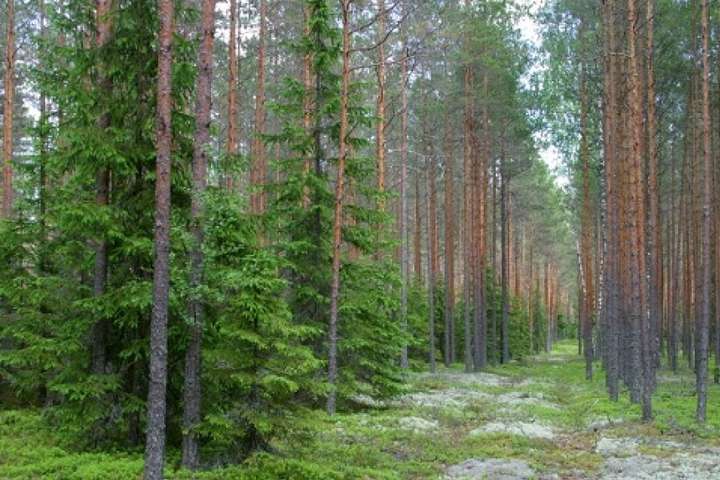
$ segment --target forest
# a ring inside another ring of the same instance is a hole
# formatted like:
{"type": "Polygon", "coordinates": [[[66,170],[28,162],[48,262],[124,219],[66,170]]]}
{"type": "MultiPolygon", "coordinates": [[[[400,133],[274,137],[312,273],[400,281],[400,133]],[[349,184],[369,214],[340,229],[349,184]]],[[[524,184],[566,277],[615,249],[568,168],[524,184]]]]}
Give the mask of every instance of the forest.
{"type": "Polygon", "coordinates": [[[352,480],[357,479],[720,480],[720,0],[2,0],[0,7],[2,170],[0,221],[0,479],[352,480]]]}

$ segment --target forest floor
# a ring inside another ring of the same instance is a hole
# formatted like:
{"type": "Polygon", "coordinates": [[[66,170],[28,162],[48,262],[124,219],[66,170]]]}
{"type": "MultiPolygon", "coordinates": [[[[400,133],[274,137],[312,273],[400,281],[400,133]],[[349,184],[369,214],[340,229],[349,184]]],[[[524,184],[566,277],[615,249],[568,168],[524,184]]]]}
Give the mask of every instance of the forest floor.
{"type": "Polygon", "coordinates": [[[640,406],[630,404],[626,391],[619,402],[609,402],[604,386],[604,373],[598,370],[592,383],[585,380],[583,363],[573,342],[558,344],[553,353],[472,374],[450,369],[434,374],[418,374],[412,378],[410,393],[362,413],[338,417],[319,444],[308,448],[308,454],[317,460],[339,458],[354,466],[368,465],[367,478],[495,479],[604,479],[608,480],[635,479],[673,480],[680,479],[720,479],[720,386],[710,386],[708,423],[701,428],[694,420],[695,403],[694,378],[690,370],[674,373],[664,369],[658,373],[659,386],[654,398],[655,420],[649,424],[640,423],[640,406]]]}
{"type": "MultiPolygon", "coordinates": [[[[276,455],[258,457],[241,469],[225,469],[196,476],[168,471],[169,478],[338,479],[516,479],[697,480],[720,479],[720,386],[710,386],[708,423],[699,427],[694,420],[695,397],[693,376],[688,369],[675,374],[663,369],[658,373],[659,385],[654,400],[655,420],[645,425],[639,421],[639,407],[629,402],[625,391],[619,402],[609,402],[604,387],[604,374],[597,371],[593,382],[584,380],[584,366],[573,343],[560,343],[554,352],[472,374],[463,374],[457,367],[432,374],[412,374],[406,394],[386,403],[358,397],[359,410],[330,417],[316,412],[301,422],[303,426],[276,443],[276,455]]],[[[143,460],[140,454],[69,453],[52,442],[52,433],[44,430],[38,416],[8,412],[0,413],[0,478],[138,478],[143,460]]]]}

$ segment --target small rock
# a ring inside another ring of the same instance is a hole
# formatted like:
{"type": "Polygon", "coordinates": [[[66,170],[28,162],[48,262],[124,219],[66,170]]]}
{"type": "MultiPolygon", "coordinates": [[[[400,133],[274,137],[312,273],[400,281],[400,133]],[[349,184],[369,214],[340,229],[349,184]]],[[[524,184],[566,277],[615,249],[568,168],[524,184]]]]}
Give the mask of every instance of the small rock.
{"type": "Polygon", "coordinates": [[[592,432],[596,432],[623,422],[623,418],[597,417],[592,417],[588,419],[587,430],[592,432]]]}
{"type": "Polygon", "coordinates": [[[397,406],[413,406],[433,408],[464,408],[472,402],[478,400],[492,398],[491,395],[481,392],[469,390],[454,389],[415,393],[404,395],[395,400],[393,404],[397,406]]]}
{"type": "Polygon", "coordinates": [[[431,379],[438,380],[452,384],[471,385],[478,385],[498,387],[501,386],[508,386],[514,384],[511,378],[484,372],[476,372],[474,373],[447,373],[425,374],[422,377],[431,379]]]}
{"type": "Polygon", "coordinates": [[[597,453],[605,457],[616,456],[629,456],[636,453],[638,445],[638,441],[633,439],[618,439],[603,437],[598,440],[595,449],[597,453]]]}
{"type": "Polygon", "coordinates": [[[549,427],[540,424],[520,422],[509,423],[497,422],[492,422],[473,430],[468,434],[471,436],[476,436],[489,433],[504,433],[532,438],[548,439],[550,440],[556,437],[555,432],[549,427]]]}
{"type": "Polygon", "coordinates": [[[376,408],[384,408],[387,406],[386,402],[374,398],[368,395],[362,394],[358,394],[351,397],[350,396],[350,400],[355,403],[362,406],[376,408]]]}
{"type": "Polygon", "coordinates": [[[497,396],[498,403],[513,406],[522,406],[526,405],[531,406],[539,406],[550,409],[559,410],[559,406],[558,405],[544,399],[544,397],[541,393],[534,395],[528,393],[518,392],[510,392],[497,396]]]}
{"type": "Polygon", "coordinates": [[[491,459],[482,460],[474,459],[450,467],[446,472],[445,479],[474,480],[472,479],[495,480],[529,480],[535,478],[535,472],[527,463],[519,460],[491,459]]]}
{"type": "Polygon", "coordinates": [[[425,432],[435,430],[439,428],[438,422],[434,420],[428,420],[418,417],[404,417],[397,420],[400,427],[407,430],[411,430],[415,432],[425,432]]]}

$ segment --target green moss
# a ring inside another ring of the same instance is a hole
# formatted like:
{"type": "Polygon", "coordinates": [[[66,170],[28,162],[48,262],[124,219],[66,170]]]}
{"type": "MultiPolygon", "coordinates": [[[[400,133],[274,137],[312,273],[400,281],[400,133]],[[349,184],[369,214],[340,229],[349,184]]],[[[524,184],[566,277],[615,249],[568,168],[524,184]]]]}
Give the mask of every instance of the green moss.
{"type": "MultiPolygon", "coordinates": [[[[449,466],[469,459],[496,458],[522,459],[541,472],[596,472],[604,459],[593,451],[599,434],[589,431],[586,425],[593,420],[611,420],[602,435],[664,438],[720,444],[720,410],[711,407],[720,404],[720,386],[710,385],[708,421],[702,428],[695,421],[694,380],[690,371],[683,370],[676,375],[664,370],[658,373],[662,379],[654,399],[655,421],[645,424],[639,422],[640,408],[630,402],[625,391],[618,402],[609,401],[605,390],[603,373],[598,370],[592,381],[585,381],[583,360],[576,355],[573,341],[559,344],[551,356],[541,355],[487,370],[510,379],[511,385],[497,386],[465,383],[442,373],[459,373],[461,366],[440,370],[438,375],[409,375],[407,391],[424,392],[454,389],[470,391],[466,406],[446,405],[431,407],[389,405],[385,408],[341,413],[331,418],[321,412],[309,412],[294,429],[274,441],[275,453],[253,456],[242,465],[193,474],[175,469],[178,453],[171,450],[167,478],[183,480],[266,479],[324,479],[337,480],[369,478],[382,480],[436,478],[449,466]],[[553,426],[565,433],[552,442],[504,434],[468,435],[471,431],[490,421],[510,421],[514,419],[553,426]],[[494,395],[519,391],[557,406],[521,401],[514,405],[504,405],[495,398],[474,398],[471,391],[480,391],[494,395]],[[400,427],[402,417],[418,417],[438,422],[437,430],[413,431],[400,427]]],[[[142,471],[142,452],[80,452],[65,440],[37,411],[0,412],[0,478],[94,479],[138,478],[142,471]]],[[[650,444],[639,447],[642,453],[660,457],[670,455],[671,450],[650,444]]]]}

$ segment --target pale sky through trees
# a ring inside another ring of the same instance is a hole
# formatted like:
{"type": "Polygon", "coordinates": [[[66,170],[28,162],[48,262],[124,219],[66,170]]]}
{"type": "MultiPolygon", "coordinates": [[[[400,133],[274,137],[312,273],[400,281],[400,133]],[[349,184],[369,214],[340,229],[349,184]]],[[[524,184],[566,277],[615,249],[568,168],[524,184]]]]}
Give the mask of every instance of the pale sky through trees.
{"type": "MultiPolygon", "coordinates": [[[[530,9],[527,13],[523,15],[518,25],[520,31],[523,39],[531,43],[536,47],[540,47],[542,42],[541,37],[540,27],[535,17],[541,7],[545,4],[545,0],[517,0],[518,6],[530,9]]],[[[556,183],[560,186],[568,186],[569,180],[562,170],[562,159],[560,154],[554,146],[538,144],[539,155],[542,159],[556,175],[556,183]]],[[[535,57],[535,64],[531,67],[530,72],[534,73],[539,71],[543,68],[541,63],[535,57]]],[[[540,140],[543,134],[538,134],[540,140]]]]}

